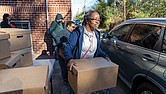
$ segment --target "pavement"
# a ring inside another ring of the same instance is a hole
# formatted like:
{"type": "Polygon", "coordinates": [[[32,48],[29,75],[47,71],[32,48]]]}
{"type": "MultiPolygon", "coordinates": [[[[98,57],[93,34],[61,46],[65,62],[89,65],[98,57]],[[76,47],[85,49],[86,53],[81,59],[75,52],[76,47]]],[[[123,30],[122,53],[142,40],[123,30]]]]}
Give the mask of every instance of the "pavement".
{"type": "MultiPolygon", "coordinates": [[[[53,68],[52,78],[51,82],[52,80],[51,84],[52,82],[52,94],[70,94],[69,91],[70,91],[69,86],[69,84],[63,82],[62,80],[61,71],[58,61],[56,61],[53,68]]],[[[88,94],[132,94],[129,89],[121,80],[121,79],[118,78],[117,83],[117,87],[107,89],[103,90],[90,93],[88,94]]],[[[46,54],[42,54],[37,57],[35,58],[38,59],[54,59],[54,56],[50,56],[46,54]]]]}

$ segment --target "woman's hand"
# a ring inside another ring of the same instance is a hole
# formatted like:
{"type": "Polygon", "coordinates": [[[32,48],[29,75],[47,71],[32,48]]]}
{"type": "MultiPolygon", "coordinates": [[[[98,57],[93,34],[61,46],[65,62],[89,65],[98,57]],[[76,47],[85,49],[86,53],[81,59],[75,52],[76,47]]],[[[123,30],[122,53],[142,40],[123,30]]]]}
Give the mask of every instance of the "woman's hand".
{"type": "Polygon", "coordinates": [[[76,64],[74,60],[73,59],[69,60],[68,64],[67,65],[67,66],[71,72],[73,66],[76,66],[76,64]]]}

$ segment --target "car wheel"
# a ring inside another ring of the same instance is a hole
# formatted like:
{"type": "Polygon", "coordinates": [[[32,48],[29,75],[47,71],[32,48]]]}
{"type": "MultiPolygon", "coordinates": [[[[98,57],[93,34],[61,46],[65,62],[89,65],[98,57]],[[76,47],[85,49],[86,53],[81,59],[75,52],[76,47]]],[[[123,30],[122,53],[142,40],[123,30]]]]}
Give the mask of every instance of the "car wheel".
{"type": "Polygon", "coordinates": [[[157,87],[152,84],[148,83],[142,83],[142,84],[138,86],[136,94],[163,94],[157,87]]]}

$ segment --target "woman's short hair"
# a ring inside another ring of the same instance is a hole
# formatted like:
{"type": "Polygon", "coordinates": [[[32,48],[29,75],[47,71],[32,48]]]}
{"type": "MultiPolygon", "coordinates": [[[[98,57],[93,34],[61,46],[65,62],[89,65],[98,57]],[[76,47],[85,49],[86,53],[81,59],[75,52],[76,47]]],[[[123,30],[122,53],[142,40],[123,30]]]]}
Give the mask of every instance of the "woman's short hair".
{"type": "Polygon", "coordinates": [[[94,12],[98,12],[96,13],[101,14],[97,11],[95,10],[91,10],[89,11],[84,15],[84,19],[83,20],[82,25],[86,25],[86,21],[87,23],[90,19],[90,18],[94,12]]]}

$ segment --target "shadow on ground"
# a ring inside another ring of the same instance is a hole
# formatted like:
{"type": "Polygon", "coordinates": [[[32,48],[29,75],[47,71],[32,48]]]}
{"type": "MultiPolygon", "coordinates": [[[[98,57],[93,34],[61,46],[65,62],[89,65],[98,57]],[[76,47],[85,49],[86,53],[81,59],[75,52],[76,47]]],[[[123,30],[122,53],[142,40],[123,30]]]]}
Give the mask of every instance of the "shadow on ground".
{"type": "Polygon", "coordinates": [[[54,59],[54,55],[49,55],[46,50],[41,51],[43,52],[35,59],[54,59]]]}

